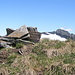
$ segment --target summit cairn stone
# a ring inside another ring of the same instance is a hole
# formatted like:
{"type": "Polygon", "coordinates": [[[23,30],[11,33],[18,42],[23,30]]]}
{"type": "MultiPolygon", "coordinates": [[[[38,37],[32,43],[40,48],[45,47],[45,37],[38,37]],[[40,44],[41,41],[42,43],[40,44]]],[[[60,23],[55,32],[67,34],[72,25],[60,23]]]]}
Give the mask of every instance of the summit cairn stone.
{"type": "Polygon", "coordinates": [[[26,35],[26,38],[29,37],[29,33],[26,26],[24,24],[23,26],[18,29],[17,29],[6,37],[10,37],[15,38],[20,38],[26,35]]]}

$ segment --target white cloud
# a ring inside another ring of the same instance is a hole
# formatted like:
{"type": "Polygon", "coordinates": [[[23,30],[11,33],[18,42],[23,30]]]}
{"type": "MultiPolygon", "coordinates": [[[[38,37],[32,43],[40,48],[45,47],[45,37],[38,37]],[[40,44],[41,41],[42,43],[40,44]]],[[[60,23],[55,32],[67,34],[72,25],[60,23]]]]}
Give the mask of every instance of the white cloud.
{"type": "Polygon", "coordinates": [[[49,35],[42,34],[41,37],[41,39],[47,38],[51,40],[55,40],[66,41],[68,39],[63,38],[58,35],[54,34],[50,34],[49,32],[49,35]]]}
{"type": "Polygon", "coordinates": [[[72,31],[72,29],[66,29],[62,27],[60,29],[68,31],[72,31]]]}

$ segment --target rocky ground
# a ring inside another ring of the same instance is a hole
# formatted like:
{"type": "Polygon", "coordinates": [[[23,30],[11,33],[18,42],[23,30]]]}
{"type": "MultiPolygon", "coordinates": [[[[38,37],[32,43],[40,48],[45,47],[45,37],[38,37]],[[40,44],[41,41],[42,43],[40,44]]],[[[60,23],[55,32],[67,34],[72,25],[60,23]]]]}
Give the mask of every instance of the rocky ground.
{"type": "Polygon", "coordinates": [[[71,40],[68,40],[64,42],[58,41],[53,41],[46,39],[44,39],[39,42],[33,45],[34,44],[29,44],[25,45],[24,43],[18,43],[12,48],[4,48],[0,49],[0,75],[75,75],[75,41],[71,40]]]}

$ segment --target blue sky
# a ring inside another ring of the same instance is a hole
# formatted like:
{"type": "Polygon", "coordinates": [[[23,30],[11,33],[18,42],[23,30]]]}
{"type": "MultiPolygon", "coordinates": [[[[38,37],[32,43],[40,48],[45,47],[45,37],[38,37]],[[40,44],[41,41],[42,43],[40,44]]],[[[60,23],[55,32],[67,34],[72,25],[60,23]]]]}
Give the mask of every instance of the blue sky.
{"type": "Polygon", "coordinates": [[[75,0],[0,0],[0,35],[5,35],[6,33],[6,28],[9,28],[16,29],[22,26],[22,25],[26,25],[28,27],[37,27],[39,32],[48,32],[53,31],[60,28],[66,29],[70,31],[71,33],[75,33],[75,0]]]}

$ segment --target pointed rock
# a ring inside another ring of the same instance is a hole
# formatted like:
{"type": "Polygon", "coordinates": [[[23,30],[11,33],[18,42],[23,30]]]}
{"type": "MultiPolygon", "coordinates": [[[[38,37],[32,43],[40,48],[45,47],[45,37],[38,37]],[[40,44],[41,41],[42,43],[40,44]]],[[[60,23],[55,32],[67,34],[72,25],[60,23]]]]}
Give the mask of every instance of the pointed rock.
{"type": "Polygon", "coordinates": [[[19,38],[24,36],[27,35],[26,37],[28,36],[29,37],[29,33],[25,25],[24,25],[10,34],[6,37],[19,38]],[[28,34],[28,35],[27,35],[28,34]]]}

